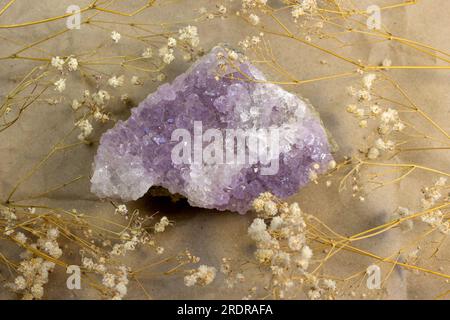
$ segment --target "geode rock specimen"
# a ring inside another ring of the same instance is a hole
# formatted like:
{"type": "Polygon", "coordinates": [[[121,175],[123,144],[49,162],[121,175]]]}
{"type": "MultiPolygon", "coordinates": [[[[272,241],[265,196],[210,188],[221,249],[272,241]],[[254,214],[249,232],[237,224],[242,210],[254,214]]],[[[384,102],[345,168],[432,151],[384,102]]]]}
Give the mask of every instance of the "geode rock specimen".
{"type": "Polygon", "coordinates": [[[141,197],[153,186],[160,186],[172,193],[182,194],[194,206],[245,213],[250,207],[253,199],[263,192],[268,191],[279,197],[286,197],[295,193],[310,180],[311,169],[317,172],[325,171],[332,158],[328,138],[319,118],[308,102],[274,84],[267,83],[262,73],[241,57],[221,47],[215,47],[211,52],[200,59],[186,72],[177,77],[172,83],[162,85],[135,108],[128,120],[119,122],[101,137],[99,149],[95,158],[91,190],[101,198],[116,198],[124,201],[135,200],[141,197]]]}

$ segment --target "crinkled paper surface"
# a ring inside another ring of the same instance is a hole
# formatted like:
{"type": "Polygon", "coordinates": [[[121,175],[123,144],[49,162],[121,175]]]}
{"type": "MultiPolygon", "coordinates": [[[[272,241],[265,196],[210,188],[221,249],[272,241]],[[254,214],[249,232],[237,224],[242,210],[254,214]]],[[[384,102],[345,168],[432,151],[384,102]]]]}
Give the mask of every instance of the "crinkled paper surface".
{"type": "MultiPolygon", "coordinates": [[[[252,251],[249,240],[245,235],[252,215],[227,214],[179,205],[173,205],[145,197],[129,206],[150,214],[158,211],[176,221],[175,227],[163,235],[166,249],[188,247],[207,264],[219,266],[221,257],[251,257],[252,251]]],[[[349,193],[338,194],[335,188],[327,188],[323,185],[310,185],[291,198],[299,202],[304,211],[317,216],[343,234],[354,234],[385,222],[388,214],[400,205],[414,204],[418,202],[416,191],[421,188],[421,175],[417,176],[406,183],[376,191],[364,204],[354,201],[349,193]]],[[[19,122],[9,129],[9,139],[0,139],[0,188],[3,194],[10,189],[17,177],[41,158],[57,137],[68,131],[73,126],[67,100],[65,105],[39,105],[28,110],[19,122]]],[[[289,91],[295,92],[309,99],[318,110],[325,125],[340,146],[338,158],[355,150],[361,134],[354,120],[343,111],[349,100],[344,88],[355,81],[344,79],[290,87],[289,91]]],[[[390,10],[383,14],[383,22],[390,25],[395,34],[420,41],[450,52],[450,42],[448,37],[450,2],[446,0],[420,1],[418,5],[390,10]]],[[[405,87],[418,104],[424,106],[445,128],[450,129],[450,74],[446,71],[409,70],[391,72],[405,87]]],[[[80,174],[89,175],[97,146],[80,148],[77,152],[66,152],[52,160],[26,185],[25,191],[34,194],[68,180],[80,174]]],[[[343,71],[329,59],[327,65],[319,64],[324,55],[298,44],[276,40],[272,44],[281,61],[292,70],[301,70],[300,74],[307,79],[317,75],[343,71]]],[[[159,277],[151,277],[142,280],[151,295],[160,298],[240,298],[245,294],[236,290],[227,291],[216,286],[223,281],[217,281],[208,288],[183,288],[182,279],[167,279],[159,277]]],[[[432,298],[436,294],[446,290],[441,281],[395,268],[390,277],[386,298],[432,298]]],[[[75,208],[99,215],[111,214],[111,205],[100,201],[90,191],[90,182],[86,179],[52,195],[57,206],[68,208],[75,208]]],[[[364,44],[351,47],[355,54],[366,58],[373,64],[378,64],[387,56],[398,65],[414,64],[424,60],[412,57],[402,49],[393,48],[389,42],[375,48],[363,34],[358,39],[364,44]]],[[[210,48],[220,41],[236,45],[246,27],[240,22],[231,23],[217,19],[212,26],[199,25],[199,32],[203,47],[210,48]]],[[[18,22],[63,13],[71,1],[54,1],[53,7],[39,7],[34,0],[15,2],[18,22]]],[[[384,256],[395,254],[394,246],[405,241],[407,236],[396,231],[359,243],[363,247],[384,256]]],[[[359,266],[370,263],[367,259],[353,255],[344,254],[329,261],[326,270],[345,276],[361,270],[359,266]]],[[[78,292],[66,290],[64,274],[59,274],[47,292],[49,298],[66,298],[89,297],[90,293],[85,291],[78,292]]],[[[170,21],[183,20],[185,12],[206,5],[208,1],[188,0],[178,12],[166,12],[155,18],[170,21]]],[[[1,87],[10,86],[17,73],[26,71],[12,64],[2,66],[0,80],[0,93],[5,94],[1,87]]],[[[70,39],[62,42],[53,42],[49,52],[69,55],[78,42],[70,39]]],[[[155,83],[129,90],[140,101],[157,87],[155,83]]],[[[187,69],[187,65],[179,61],[170,66],[168,82],[187,69]]],[[[83,41],[95,42],[108,36],[100,30],[93,33],[83,41]]],[[[444,169],[448,160],[436,155],[433,160],[436,167],[444,169]]],[[[141,251],[135,259],[141,264],[154,263],[141,251]]],[[[144,298],[139,288],[130,288],[130,298],[144,298]]],[[[115,116],[121,119],[129,118],[128,112],[116,112],[115,116]]],[[[53,31],[63,28],[61,24],[47,28],[53,31]]],[[[70,86],[69,91],[81,92],[82,88],[70,86]]],[[[1,288],[0,297],[5,299],[9,294],[1,288]]],[[[447,273],[450,272],[448,263],[442,265],[447,273]]],[[[98,136],[105,128],[95,128],[98,136]]],[[[429,58],[428,62],[432,65],[436,62],[429,58]]],[[[429,266],[435,270],[440,266],[429,266]]]]}

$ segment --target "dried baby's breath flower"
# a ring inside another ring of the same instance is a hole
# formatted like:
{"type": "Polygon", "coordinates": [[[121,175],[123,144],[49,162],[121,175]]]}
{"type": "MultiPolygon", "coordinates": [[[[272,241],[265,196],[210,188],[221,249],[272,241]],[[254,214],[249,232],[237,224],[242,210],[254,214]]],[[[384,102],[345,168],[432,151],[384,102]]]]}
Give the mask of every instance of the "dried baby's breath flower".
{"type": "Polygon", "coordinates": [[[171,37],[169,37],[167,43],[168,47],[171,48],[175,47],[177,44],[177,40],[175,38],[171,37]]]}
{"type": "Polygon", "coordinates": [[[62,78],[61,78],[55,82],[54,83],[55,89],[56,91],[63,92],[66,88],[66,79],[62,78]]]}
{"type": "Polygon", "coordinates": [[[336,281],[329,279],[325,279],[324,278],[323,283],[326,289],[332,290],[336,290],[336,281]]]}
{"type": "Polygon", "coordinates": [[[93,130],[93,128],[91,124],[88,119],[83,119],[76,123],[77,127],[81,129],[81,132],[78,137],[79,140],[82,141],[86,140],[86,138],[90,136],[93,130]]]}
{"type": "Polygon", "coordinates": [[[357,105],[353,104],[351,104],[347,106],[346,111],[350,113],[356,113],[357,109],[357,105]]]}
{"type": "Polygon", "coordinates": [[[165,250],[164,247],[159,246],[159,247],[156,248],[156,253],[160,255],[164,253],[165,250]]]}
{"type": "Polygon", "coordinates": [[[126,94],[122,94],[120,98],[121,101],[125,103],[128,103],[129,99],[129,98],[128,94],[124,93],[126,94]]]}
{"type": "Polygon", "coordinates": [[[135,85],[141,85],[143,84],[139,77],[137,76],[132,76],[131,81],[132,84],[135,85]]]}
{"type": "Polygon", "coordinates": [[[253,208],[254,208],[256,212],[260,212],[263,211],[265,203],[265,201],[259,198],[256,198],[253,202],[253,208]]]}
{"type": "Polygon", "coordinates": [[[314,170],[310,170],[309,173],[309,180],[314,182],[317,183],[318,175],[316,171],[314,170]]]}
{"type": "Polygon", "coordinates": [[[260,22],[260,17],[255,14],[250,14],[249,16],[249,20],[251,24],[255,26],[259,24],[260,22]]]}
{"type": "Polygon", "coordinates": [[[365,75],[363,79],[363,83],[365,88],[369,90],[370,90],[376,78],[376,74],[372,73],[368,73],[370,74],[365,75]]]}
{"type": "Polygon", "coordinates": [[[190,26],[179,29],[179,40],[185,41],[193,47],[197,47],[199,44],[199,39],[198,34],[197,27],[188,25],[190,26]]]}
{"type": "Polygon", "coordinates": [[[82,105],[78,100],[74,99],[72,102],[71,106],[74,111],[75,109],[75,111],[79,109],[82,105]]]}
{"type": "Polygon", "coordinates": [[[190,287],[195,285],[204,286],[208,285],[212,282],[213,282],[216,276],[216,269],[213,267],[208,266],[204,265],[200,265],[197,270],[191,270],[190,274],[185,276],[184,278],[184,282],[186,286],[190,287]]]}
{"type": "Polygon", "coordinates": [[[105,90],[99,90],[99,91],[93,94],[92,97],[93,100],[97,105],[102,106],[106,104],[110,99],[111,98],[109,93],[105,90]]]}
{"type": "Polygon", "coordinates": [[[116,31],[112,31],[111,34],[111,39],[112,39],[114,43],[118,43],[121,38],[121,34],[120,33],[116,31]]]}
{"type": "Polygon", "coordinates": [[[69,57],[68,62],[67,60],[68,70],[71,71],[76,71],[78,68],[78,61],[77,59],[73,57],[69,57]]]}
{"type": "Polygon", "coordinates": [[[254,240],[258,242],[265,242],[270,241],[271,237],[269,233],[267,231],[267,226],[264,221],[263,219],[257,218],[255,219],[254,219],[252,223],[248,229],[248,233],[250,237],[254,240]]]}
{"type": "Polygon", "coordinates": [[[336,168],[337,164],[335,160],[331,160],[328,164],[328,169],[329,169],[331,170],[336,168]]]}
{"type": "Polygon", "coordinates": [[[381,108],[376,104],[375,104],[371,106],[370,109],[370,110],[373,115],[377,115],[381,112],[381,108]]]}
{"type": "Polygon", "coordinates": [[[389,108],[381,114],[380,120],[384,123],[390,123],[398,121],[398,114],[397,110],[390,108],[389,108]]]}
{"type": "Polygon", "coordinates": [[[229,56],[230,60],[235,61],[239,58],[239,56],[235,51],[231,50],[228,53],[228,58],[229,56]]]}
{"type": "Polygon", "coordinates": [[[96,110],[93,115],[94,119],[103,123],[109,120],[109,116],[107,114],[100,112],[102,111],[96,110]]]}
{"type": "Polygon", "coordinates": [[[227,8],[223,5],[219,5],[218,8],[219,13],[223,15],[226,14],[227,10],[227,8]]]}
{"type": "Polygon", "coordinates": [[[268,216],[275,216],[277,214],[278,210],[277,205],[274,201],[269,200],[267,201],[266,201],[264,205],[264,209],[268,216]]]}
{"type": "Polygon", "coordinates": [[[372,97],[369,91],[370,90],[361,89],[363,90],[358,90],[356,94],[360,102],[361,101],[371,101],[372,99],[372,97]]]}
{"type": "Polygon", "coordinates": [[[125,204],[121,204],[116,207],[115,212],[117,214],[123,215],[123,216],[127,214],[128,212],[128,210],[125,204]]]}
{"type": "Polygon", "coordinates": [[[162,57],[164,63],[166,64],[170,64],[175,58],[174,53],[173,55],[174,50],[173,49],[166,46],[165,46],[159,49],[159,56],[162,57]]]}
{"type": "Polygon", "coordinates": [[[297,5],[293,7],[291,11],[291,14],[294,19],[298,19],[299,18],[305,14],[305,12],[301,6],[299,5],[297,5]]]}
{"type": "Polygon", "coordinates": [[[166,75],[164,73],[160,73],[156,78],[157,81],[161,82],[165,80],[166,79],[166,75]]]}
{"type": "Polygon", "coordinates": [[[145,49],[142,54],[142,57],[147,59],[152,57],[153,55],[152,49],[149,47],[145,49]]]}
{"type": "Polygon", "coordinates": [[[165,215],[164,218],[163,216],[159,222],[155,224],[154,229],[156,233],[160,233],[165,231],[166,228],[170,223],[167,217],[165,215]]]}
{"type": "Polygon", "coordinates": [[[245,9],[261,7],[265,6],[267,4],[267,0],[242,0],[242,7],[245,9]]]}
{"type": "Polygon", "coordinates": [[[52,57],[51,61],[51,65],[57,69],[60,70],[62,70],[65,62],[63,59],[58,56],[54,57],[52,57]]]}
{"type": "Polygon", "coordinates": [[[373,147],[369,149],[367,156],[369,159],[373,160],[379,157],[380,153],[379,149],[375,147],[373,147]]]}
{"type": "Polygon", "coordinates": [[[26,243],[27,239],[27,238],[22,232],[18,232],[14,237],[19,243],[24,244],[26,243]]]}
{"type": "Polygon", "coordinates": [[[124,75],[118,76],[118,78],[115,74],[114,76],[108,79],[108,83],[111,87],[115,88],[123,86],[124,82],[124,75]]]}
{"type": "Polygon", "coordinates": [[[306,226],[300,206],[295,202],[289,205],[266,192],[262,194],[253,202],[254,208],[258,210],[258,217],[254,219],[248,229],[248,234],[252,240],[254,240],[257,248],[254,254],[257,262],[267,269],[272,275],[272,279],[270,287],[276,288],[277,296],[281,299],[294,285],[293,274],[297,273],[302,282],[309,281],[307,270],[312,259],[313,253],[309,246],[306,243],[306,226]],[[272,208],[274,204],[276,209],[272,208]]]}

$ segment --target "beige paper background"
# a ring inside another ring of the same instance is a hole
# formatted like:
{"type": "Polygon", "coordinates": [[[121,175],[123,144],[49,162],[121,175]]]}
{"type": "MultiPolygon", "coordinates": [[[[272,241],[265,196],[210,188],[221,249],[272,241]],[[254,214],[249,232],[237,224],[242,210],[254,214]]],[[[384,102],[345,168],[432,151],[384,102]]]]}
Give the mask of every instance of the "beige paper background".
{"type": "MultiPolygon", "coordinates": [[[[168,230],[161,241],[169,254],[186,247],[202,258],[203,263],[218,266],[222,257],[237,258],[251,258],[252,244],[245,235],[253,214],[242,216],[232,213],[220,213],[157,200],[147,197],[129,204],[129,208],[137,208],[147,215],[157,211],[175,221],[175,227],[168,230]]],[[[321,184],[308,186],[290,199],[299,202],[304,211],[317,216],[343,234],[350,235],[385,222],[389,214],[399,205],[415,207],[419,201],[417,196],[424,179],[421,175],[415,175],[407,181],[372,194],[364,203],[355,202],[349,193],[338,194],[336,188],[326,188],[321,184]]],[[[40,103],[28,109],[18,123],[0,135],[0,195],[3,199],[15,180],[44,155],[57,138],[70,129],[74,119],[67,102],[81,94],[81,86],[72,81],[67,90],[67,101],[55,106],[40,103]]],[[[355,83],[356,79],[342,79],[286,88],[309,99],[319,112],[325,124],[340,147],[336,157],[340,159],[356,150],[362,135],[355,121],[343,111],[349,98],[345,91],[347,86],[355,83]]],[[[382,14],[383,22],[397,35],[423,42],[449,52],[450,2],[445,0],[425,0],[414,6],[391,10],[382,14]]],[[[408,91],[415,101],[437,119],[444,128],[450,129],[450,75],[449,71],[410,70],[390,72],[408,91]]],[[[20,190],[18,197],[42,191],[80,174],[89,175],[96,145],[80,148],[57,155],[20,190]]],[[[281,63],[304,79],[351,69],[306,46],[285,40],[273,40],[273,48],[281,63]],[[325,66],[319,63],[324,57],[329,62],[325,66]]],[[[247,293],[238,288],[231,290],[225,289],[220,275],[212,286],[204,288],[185,288],[180,277],[163,277],[149,274],[141,279],[149,293],[155,298],[170,299],[188,298],[197,299],[241,298],[247,293]]],[[[384,297],[401,299],[432,298],[437,294],[449,289],[449,285],[439,279],[409,272],[396,268],[390,278],[384,297]]],[[[390,43],[370,44],[364,35],[356,38],[361,44],[345,49],[348,54],[378,65],[385,56],[400,65],[423,63],[433,65],[437,62],[390,43]]],[[[56,207],[73,208],[93,214],[111,214],[111,204],[97,200],[89,191],[89,181],[86,179],[53,194],[51,201],[56,207]]],[[[255,34],[247,25],[234,18],[198,24],[202,47],[208,49],[221,41],[234,45],[246,34],[255,34]]],[[[24,21],[61,14],[72,1],[19,1],[9,13],[0,19],[2,23],[24,21]]],[[[144,12],[137,21],[177,21],[193,15],[193,9],[203,5],[209,9],[214,8],[214,1],[183,0],[178,2],[177,11],[160,9],[158,13],[144,12]]],[[[74,47],[92,45],[109,37],[105,31],[93,29],[90,33],[81,36],[73,33],[45,48],[54,55],[70,55],[74,47]]],[[[331,260],[325,268],[327,273],[345,276],[362,269],[372,261],[355,255],[344,254],[331,260]]],[[[396,230],[387,234],[362,242],[360,246],[382,255],[393,253],[396,247],[405,242],[408,236],[396,230]]],[[[65,288],[65,272],[58,272],[51,276],[53,281],[47,288],[46,298],[92,298],[96,295],[89,290],[69,291],[65,288]]],[[[7,61],[0,64],[0,93],[4,95],[27,69],[18,61],[7,61]]],[[[17,37],[26,42],[63,27],[62,21],[36,29],[1,31],[2,36],[17,37]]],[[[135,103],[157,88],[155,83],[147,82],[143,87],[127,89],[135,103]]],[[[444,272],[450,273],[448,247],[444,245],[440,261],[430,261],[432,269],[443,268],[444,272]]],[[[132,264],[138,266],[155,261],[155,255],[140,250],[134,256],[132,264]]],[[[168,81],[187,69],[188,65],[177,59],[168,69],[168,81]]],[[[433,158],[435,168],[448,169],[450,161],[448,153],[433,158]]],[[[127,119],[129,112],[119,102],[112,106],[116,119],[127,119]]],[[[144,298],[138,288],[132,286],[128,298],[144,298]]],[[[361,298],[362,290],[356,289],[356,297],[344,293],[343,298],[361,298]]],[[[10,51],[10,45],[1,43],[0,54],[10,51]]],[[[229,10],[238,6],[238,1],[225,2],[229,10]]],[[[106,130],[106,126],[97,126],[95,131],[97,136],[106,130]]],[[[0,298],[14,297],[1,288],[0,298]]],[[[115,50],[126,52],[131,48],[118,46],[115,50]]],[[[259,281],[259,275],[255,274],[253,280],[251,274],[247,281],[259,281]]],[[[376,3],[393,3],[387,0],[376,3]]]]}

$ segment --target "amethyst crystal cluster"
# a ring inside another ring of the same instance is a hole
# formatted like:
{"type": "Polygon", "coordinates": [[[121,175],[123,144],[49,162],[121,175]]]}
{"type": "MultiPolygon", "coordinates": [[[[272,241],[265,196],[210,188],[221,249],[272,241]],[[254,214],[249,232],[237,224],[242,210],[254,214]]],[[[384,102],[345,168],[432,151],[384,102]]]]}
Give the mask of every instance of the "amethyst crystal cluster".
{"type": "Polygon", "coordinates": [[[177,193],[186,197],[191,205],[200,207],[234,211],[245,213],[250,207],[252,202],[260,193],[268,191],[279,197],[287,197],[297,192],[300,187],[308,183],[311,171],[320,172],[326,170],[332,158],[328,139],[320,120],[306,101],[276,85],[266,82],[262,73],[241,57],[232,59],[227,49],[216,47],[170,84],[162,85],[135,108],[128,120],[119,122],[102,136],[95,160],[91,191],[103,198],[114,198],[126,201],[139,199],[153,186],[161,186],[173,194],[177,193]],[[226,152],[236,155],[244,149],[247,161],[234,161],[226,152]],[[199,159],[213,143],[216,148],[210,154],[209,162],[199,159]],[[174,160],[174,154],[182,155],[185,161],[174,160]],[[177,129],[185,133],[174,136],[177,129]],[[271,143],[257,144],[264,140],[271,143]],[[275,135],[267,134],[276,131],[275,135]],[[241,143],[236,142],[242,137],[241,143]]]}

